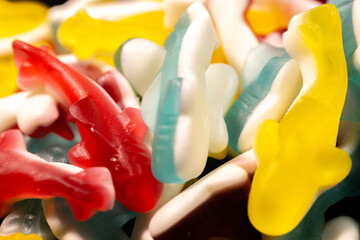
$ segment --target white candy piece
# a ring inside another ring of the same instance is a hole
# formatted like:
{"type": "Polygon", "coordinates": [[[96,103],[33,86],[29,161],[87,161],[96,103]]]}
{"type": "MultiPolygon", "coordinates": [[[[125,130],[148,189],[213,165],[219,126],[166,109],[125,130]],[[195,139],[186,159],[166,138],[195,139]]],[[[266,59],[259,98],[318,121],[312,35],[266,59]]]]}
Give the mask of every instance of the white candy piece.
{"type": "Polygon", "coordinates": [[[43,93],[41,94],[32,95],[25,99],[19,107],[17,115],[17,120],[18,126],[22,132],[28,135],[34,132],[39,126],[46,127],[50,126],[59,116],[59,112],[57,108],[57,103],[53,97],[48,94],[43,93]]]}
{"type": "Polygon", "coordinates": [[[254,136],[259,125],[264,121],[268,119],[272,119],[279,122],[286,113],[301,89],[302,83],[302,77],[299,66],[295,60],[290,60],[281,68],[274,80],[270,90],[266,97],[264,98],[254,110],[241,133],[238,142],[238,150],[242,152],[252,149],[254,136]]]}
{"type": "Polygon", "coordinates": [[[150,233],[149,226],[151,220],[156,212],[169,201],[180,193],[184,186],[184,184],[180,183],[182,184],[164,184],[164,187],[162,195],[157,205],[151,212],[144,214],[139,215],[136,219],[133,231],[132,233],[131,240],[153,240],[153,238],[150,233]]]}
{"type": "Polygon", "coordinates": [[[248,1],[242,0],[208,0],[206,3],[208,9],[211,15],[226,57],[229,64],[237,71],[239,78],[239,91],[242,91],[242,70],[248,54],[250,50],[258,45],[258,40],[249,27],[244,18],[244,13],[248,5],[248,1]]]}
{"type": "Polygon", "coordinates": [[[238,77],[236,72],[230,65],[218,63],[216,64],[211,64],[207,71],[205,75],[206,81],[207,97],[207,101],[209,109],[210,136],[209,145],[209,151],[210,155],[219,153],[223,152],[226,148],[228,144],[228,136],[227,127],[224,118],[226,113],[229,109],[234,99],[237,92],[238,86],[238,77]]]}
{"type": "Polygon", "coordinates": [[[127,41],[121,46],[120,53],[120,67],[123,74],[126,78],[131,84],[135,91],[141,96],[143,96],[163,64],[166,52],[162,47],[155,43],[149,40],[141,38],[135,38],[127,41]]]}
{"type": "Polygon", "coordinates": [[[356,240],[360,239],[360,231],[359,224],[357,221],[350,217],[345,216],[341,216],[333,219],[326,223],[322,234],[322,239],[325,240],[356,240]]]}
{"type": "Polygon", "coordinates": [[[50,125],[58,118],[59,114],[57,107],[57,104],[53,97],[47,94],[43,93],[33,94],[29,92],[26,91],[18,93],[0,99],[0,110],[1,114],[0,119],[0,132],[4,131],[10,128],[16,124],[18,124],[19,129],[24,133],[28,135],[32,134],[39,126],[46,127],[50,125]]]}
{"type": "Polygon", "coordinates": [[[181,16],[186,10],[190,5],[197,1],[200,1],[204,3],[207,1],[205,0],[164,0],[164,9],[165,13],[164,22],[165,27],[169,28],[170,29],[174,28],[177,22],[181,16]]]}

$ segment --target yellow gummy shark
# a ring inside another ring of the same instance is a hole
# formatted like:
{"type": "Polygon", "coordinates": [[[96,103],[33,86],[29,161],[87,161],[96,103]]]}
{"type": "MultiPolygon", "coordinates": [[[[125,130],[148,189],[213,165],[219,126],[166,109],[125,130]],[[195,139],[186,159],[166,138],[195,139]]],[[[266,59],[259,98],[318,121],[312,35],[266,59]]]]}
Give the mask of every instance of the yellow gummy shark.
{"type": "Polygon", "coordinates": [[[259,160],[259,165],[255,173],[249,198],[248,211],[250,221],[261,233],[274,236],[286,234],[297,226],[319,194],[335,185],[344,179],[351,169],[351,159],[345,152],[335,146],[341,113],[345,98],[347,86],[347,73],[346,62],[343,51],[340,16],[334,5],[326,4],[296,16],[290,22],[289,29],[285,34],[283,39],[286,50],[299,64],[303,77],[303,87],[292,107],[279,123],[272,120],[267,120],[261,125],[255,138],[254,149],[259,160]]]}
{"type": "Polygon", "coordinates": [[[164,12],[160,10],[158,11],[152,11],[138,14],[116,21],[111,21],[95,19],[88,15],[85,11],[81,11],[72,17],[66,20],[59,28],[57,37],[59,42],[81,59],[86,59],[94,57],[109,63],[113,65],[113,56],[118,47],[124,42],[130,38],[139,37],[150,40],[160,45],[163,45],[165,40],[171,31],[171,30],[165,28],[163,21],[164,17],[164,12]]]}

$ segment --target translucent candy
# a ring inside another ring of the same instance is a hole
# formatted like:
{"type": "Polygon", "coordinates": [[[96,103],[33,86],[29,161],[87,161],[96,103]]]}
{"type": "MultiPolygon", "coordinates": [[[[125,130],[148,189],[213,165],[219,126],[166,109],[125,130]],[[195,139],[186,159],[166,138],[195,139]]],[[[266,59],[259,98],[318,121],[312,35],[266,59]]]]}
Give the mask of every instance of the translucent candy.
{"type": "Polygon", "coordinates": [[[178,183],[186,181],[199,175],[205,166],[209,144],[209,130],[205,80],[205,72],[209,65],[212,52],[217,46],[217,39],[215,30],[212,25],[210,17],[202,3],[198,2],[190,6],[179,21],[175,29],[166,41],[165,48],[167,52],[162,68],[143,97],[141,107],[144,120],[154,134],[152,161],[152,170],[157,179],[166,183],[178,183]]]}
{"type": "Polygon", "coordinates": [[[247,217],[247,197],[250,187],[250,182],[249,175],[255,171],[257,164],[253,151],[249,151],[237,157],[208,174],[168,202],[156,212],[150,222],[150,232],[154,239],[158,240],[163,239],[211,239],[217,237],[222,237],[228,239],[238,239],[240,235],[245,239],[257,239],[261,236],[251,225],[247,217]]]}
{"type": "Polygon", "coordinates": [[[106,168],[90,168],[86,170],[81,169],[74,166],[54,164],[49,163],[37,156],[26,151],[25,142],[21,133],[17,130],[9,130],[0,134],[0,161],[2,166],[0,176],[0,181],[7,184],[1,184],[0,208],[1,210],[0,215],[4,217],[13,203],[19,200],[29,198],[47,198],[57,196],[65,197],[72,207],[75,217],[81,220],[87,219],[97,211],[104,211],[112,208],[115,194],[110,173],[106,168]]]}
{"type": "Polygon", "coordinates": [[[50,229],[44,215],[42,208],[42,199],[28,199],[16,203],[13,205],[11,213],[5,217],[1,224],[0,229],[0,235],[9,235],[17,233],[22,233],[26,235],[31,234],[36,234],[44,240],[54,240],[55,238],[50,229]]]}
{"type": "Polygon", "coordinates": [[[341,111],[345,100],[347,81],[346,63],[342,45],[340,16],[335,6],[326,4],[295,17],[290,21],[289,29],[284,36],[284,43],[287,51],[299,63],[304,83],[297,100],[282,120],[278,123],[272,120],[267,120],[261,125],[255,138],[254,149],[259,159],[259,165],[255,173],[250,193],[248,210],[250,221],[260,231],[268,235],[283,235],[296,227],[321,192],[334,186],[344,179],[351,169],[351,160],[347,153],[340,149],[335,147],[341,111]]]}
{"type": "Polygon", "coordinates": [[[133,211],[142,212],[150,211],[156,204],[162,191],[162,184],[153,177],[150,166],[151,153],[147,145],[146,140],[148,129],[142,119],[140,110],[129,107],[122,111],[109,95],[99,85],[63,63],[50,54],[43,50],[19,41],[14,41],[14,48],[15,61],[19,69],[18,85],[25,89],[36,91],[45,88],[53,94],[59,102],[68,106],[70,113],[75,120],[81,136],[81,142],[72,148],[69,153],[70,163],[85,168],[97,166],[106,166],[111,172],[116,192],[116,197],[120,202],[133,211]]]}
{"type": "Polygon", "coordinates": [[[163,26],[163,11],[153,11],[142,13],[119,20],[113,21],[95,19],[90,16],[84,11],[80,11],[74,16],[68,19],[59,27],[58,34],[58,39],[61,44],[73,52],[78,57],[81,59],[85,59],[95,57],[105,61],[113,65],[113,55],[118,47],[124,42],[130,38],[137,37],[145,38],[153,41],[162,46],[170,31],[163,26]],[[85,35],[87,39],[92,39],[84,44],[84,39],[85,35]]]}
{"type": "Polygon", "coordinates": [[[229,144],[236,152],[244,152],[253,148],[254,137],[258,127],[264,120],[271,119],[278,121],[283,117],[300,91],[302,79],[298,64],[288,56],[284,49],[278,49],[265,44],[254,49],[249,56],[252,61],[262,48],[262,58],[270,59],[266,63],[262,69],[255,64],[247,63],[244,73],[244,81],[250,82],[241,95],[240,95],[227,113],[225,119],[229,134],[229,144]]]}

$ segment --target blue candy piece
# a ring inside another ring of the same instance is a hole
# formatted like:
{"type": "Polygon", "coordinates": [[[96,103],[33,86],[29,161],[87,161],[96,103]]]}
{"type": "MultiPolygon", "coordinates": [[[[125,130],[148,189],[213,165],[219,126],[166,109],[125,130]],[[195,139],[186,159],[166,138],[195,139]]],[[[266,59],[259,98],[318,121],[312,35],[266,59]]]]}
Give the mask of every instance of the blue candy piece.
{"type": "MultiPolygon", "coordinates": [[[[229,146],[239,153],[252,149],[253,137],[257,129],[258,125],[267,119],[271,119],[278,121],[282,118],[289,108],[299,92],[301,88],[302,80],[300,71],[296,62],[290,58],[284,49],[275,48],[268,45],[267,46],[259,45],[259,48],[266,50],[267,62],[262,69],[255,66],[245,68],[246,71],[258,71],[253,74],[249,84],[237,99],[228,112],[225,119],[229,135],[229,146]],[[268,55],[272,55],[271,59],[268,55]]],[[[253,50],[250,54],[258,54],[258,51],[253,50]]],[[[251,76],[251,75],[244,72],[244,76],[251,76]]],[[[249,56],[250,60],[253,57],[249,56]]]]}
{"type": "Polygon", "coordinates": [[[205,166],[209,147],[209,125],[205,78],[205,73],[210,64],[211,56],[217,45],[217,37],[209,14],[202,3],[196,2],[188,8],[179,20],[174,30],[169,36],[165,43],[166,56],[163,64],[159,72],[145,93],[141,104],[142,114],[145,122],[154,134],[152,153],[152,168],[154,176],[160,181],[167,183],[180,183],[196,177],[201,173],[205,166]]]}

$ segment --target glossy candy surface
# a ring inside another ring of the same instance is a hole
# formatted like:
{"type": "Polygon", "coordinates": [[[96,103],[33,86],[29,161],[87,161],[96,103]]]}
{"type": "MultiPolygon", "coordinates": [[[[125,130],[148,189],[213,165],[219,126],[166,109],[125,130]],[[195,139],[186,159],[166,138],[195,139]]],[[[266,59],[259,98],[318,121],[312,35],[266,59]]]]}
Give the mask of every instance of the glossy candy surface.
{"type": "Polygon", "coordinates": [[[179,20],[175,29],[168,38],[165,45],[166,54],[163,66],[144,95],[141,106],[143,118],[154,134],[152,158],[152,170],[157,179],[166,183],[177,183],[184,182],[199,175],[204,168],[206,162],[209,144],[209,129],[205,79],[205,72],[210,64],[211,54],[217,46],[217,37],[209,15],[202,3],[196,2],[188,8],[179,20]]]}
{"type": "Polygon", "coordinates": [[[244,15],[251,1],[245,0],[241,1],[235,0],[207,0],[206,5],[212,18],[219,37],[219,40],[228,63],[237,71],[239,78],[239,92],[242,92],[242,74],[244,65],[248,54],[250,50],[258,45],[258,41],[245,19],[244,15]]]}
{"type": "Polygon", "coordinates": [[[235,158],[211,172],[175,197],[158,210],[151,220],[149,228],[151,234],[155,240],[166,239],[211,239],[217,237],[222,237],[228,239],[241,239],[239,236],[246,239],[260,239],[260,233],[255,230],[251,225],[247,216],[247,198],[250,187],[250,175],[255,171],[257,164],[253,151],[249,151],[235,158]]]}
{"type": "Polygon", "coordinates": [[[140,109],[126,108],[123,112],[105,91],[94,82],[61,62],[51,55],[44,51],[22,42],[15,40],[14,45],[15,60],[19,70],[18,85],[25,89],[31,90],[47,89],[54,93],[57,100],[69,107],[70,114],[74,117],[81,136],[81,142],[72,148],[69,153],[70,163],[85,168],[96,166],[104,166],[108,168],[112,175],[116,193],[116,197],[120,202],[133,211],[142,212],[150,211],[156,204],[161,193],[162,185],[153,177],[150,166],[151,152],[144,141],[148,130],[142,119],[140,109]]]}
{"type": "Polygon", "coordinates": [[[22,233],[26,235],[31,234],[35,234],[39,236],[45,240],[54,240],[55,238],[51,231],[47,222],[44,215],[42,207],[42,199],[27,199],[22,201],[15,203],[12,207],[11,213],[7,215],[1,224],[0,229],[0,235],[9,235],[17,233],[22,233]]]}
{"type": "Polygon", "coordinates": [[[88,15],[85,11],[81,11],[67,20],[59,27],[58,36],[59,42],[64,46],[70,50],[81,59],[85,59],[95,57],[107,62],[113,64],[113,59],[112,57],[116,50],[122,43],[131,38],[138,37],[144,38],[155,42],[160,45],[163,45],[166,38],[170,31],[163,26],[163,11],[157,10],[138,14],[115,21],[96,19],[88,15]],[[84,36],[91,40],[84,44],[84,36]]]}
{"type": "Polygon", "coordinates": [[[0,200],[1,216],[4,216],[15,201],[27,198],[47,198],[57,196],[64,197],[72,207],[75,217],[81,220],[87,219],[97,211],[103,211],[107,210],[113,206],[114,196],[114,191],[110,174],[106,168],[91,168],[83,170],[74,166],[51,164],[37,156],[26,151],[26,147],[24,139],[20,131],[16,130],[9,130],[0,134],[0,160],[3,167],[1,168],[0,181],[9,183],[1,185],[1,193],[0,200]],[[17,186],[20,188],[13,188],[17,186]]]}
{"type": "Polygon", "coordinates": [[[249,84],[242,93],[236,100],[227,113],[225,119],[228,128],[229,136],[229,145],[236,151],[241,153],[249,150],[253,148],[254,137],[258,127],[264,120],[271,119],[278,121],[283,117],[300,91],[302,79],[298,64],[293,60],[289,56],[284,49],[275,48],[265,44],[260,46],[258,51],[256,47],[248,57],[258,57],[252,55],[262,54],[257,58],[264,58],[265,53],[270,54],[265,58],[269,58],[262,69],[254,65],[247,64],[244,70],[244,78],[249,84]]]}
{"type": "Polygon", "coordinates": [[[254,148],[259,160],[259,165],[255,173],[250,193],[248,210],[250,219],[253,225],[262,232],[268,235],[282,235],[292,230],[300,222],[319,193],[334,186],[346,177],[351,167],[351,160],[348,154],[335,146],[340,116],[345,99],[347,84],[347,75],[345,57],[342,50],[341,23],[339,14],[334,5],[326,4],[295,17],[290,21],[289,29],[284,36],[284,42],[287,52],[299,63],[303,78],[303,86],[297,99],[290,110],[279,123],[272,120],[267,120],[261,125],[255,138],[254,148]]]}
{"type": "Polygon", "coordinates": [[[267,35],[277,30],[283,29],[287,28],[291,18],[297,14],[304,12],[310,9],[321,5],[320,1],[312,0],[300,0],[302,1],[294,0],[253,0],[246,14],[246,18],[249,23],[255,34],[260,35],[267,35]]]}

